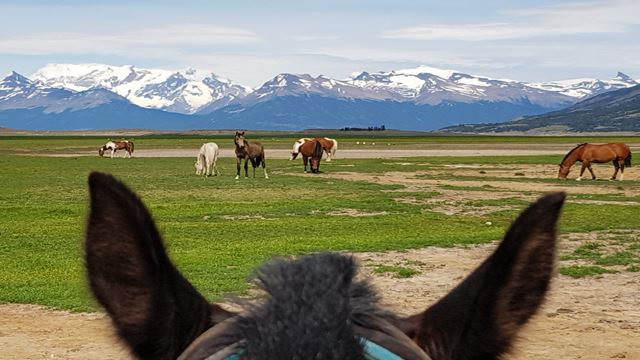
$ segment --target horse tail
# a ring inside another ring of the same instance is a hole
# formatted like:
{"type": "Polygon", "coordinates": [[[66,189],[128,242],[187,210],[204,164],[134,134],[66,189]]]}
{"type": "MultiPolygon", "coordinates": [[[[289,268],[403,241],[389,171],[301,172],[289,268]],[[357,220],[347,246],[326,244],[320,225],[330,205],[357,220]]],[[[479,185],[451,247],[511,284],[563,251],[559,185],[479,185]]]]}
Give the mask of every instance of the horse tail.
{"type": "Polygon", "coordinates": [[[130,147],[130,153],[133,154],[134,150],[134,143],[131,141],[129,141],[130,147]]]}
{"type": "Polygon", "coordinates": [[[629,166],[629,167],[631,166],[632,154],[630,151],[629,154],[625,159],[624,162],[625,166],[629,166]]]}

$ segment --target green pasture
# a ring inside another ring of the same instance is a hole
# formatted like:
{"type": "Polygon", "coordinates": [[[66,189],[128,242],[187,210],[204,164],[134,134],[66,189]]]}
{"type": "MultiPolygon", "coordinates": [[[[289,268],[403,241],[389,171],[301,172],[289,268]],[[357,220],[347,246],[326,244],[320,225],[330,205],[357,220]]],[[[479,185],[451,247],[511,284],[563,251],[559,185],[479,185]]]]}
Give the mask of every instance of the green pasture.
{"type": "MultiPolygon", "coordinates": [[[[636,137],[591,136],[587,137],[531,136],[445,136],[426,133],[376,132],[320,132],[307,131],[298,133],[272,132],[246,132],[247,139],[251,141],[261,141],[267,148],[288,149],[298,139],[302,137],[329,136],[338,140],[340,149],[406,149],[429,148],[446,144],[451,145],[524,144],[567,144],[567,151],[575,144],[585,142],[605,143],[610,142],[624,142],[632,146],[640,146],[640,139],[636,137]]],[[[221,148],[233,148],[233,131],[225,134],[195,134],[191,135],[179,134],[162,134],[135,136],[105,135],[92,135],[88,136],[70,135],[66,136],[54,135],[22,136],[8,135],[0,136],[0,154],[24,154],[73,153],[95,151],[108,140],[128,139],[134,141],[137,149],[198,149],[203,142],[215,141],[221,148]]]]}
{"type": "MultiPolygon", "coordinates": [[[[229,293],[243,293],[248,287],[246,280],[257,265],[274,256],[286,256],[326,250],[351,251],[376,251],[410,249],[429,245],[446,246],[485,243],[499,239],[508,225],[527,203],[520,200],[477,200],[467,205],[471,206],[507,203],[514,209],[496,211],[486,215],[446,215],[432,210],[432,205],[407,204],[396,201],[398,197],[430,198],[438,192],[409,191],[402,186],[331,179],[302,173],[301,161],[267,160],[270,179],[264,179],[259,169],[255,179],[234,180],[236,160],[223,157],[218,163],[223,176],[206,178],[194,175],[193,158],[145,158],[51,157],[15,155],[43,144],[42,139],[26,138],[0,139],[0,302],[33,303],[77,311],[95,310],[96,306],[87,291],[83,265],[83,236],[88,204],[87,176],[92,171],[108,172],[122,179],[141,196],[155,217],[170,253],[180,269],[209,299],[216,300],[229,293]],[[343,214],[345,209],[369,216],[354,217],[343,214]]],[[[380,174],[386,171],[414,172],[421,169],[438,168],[448,164],[534,164],[559,162],[555,156],[487,157],[378,159],[342,159],[322,163],[321,168],[326,173],[344,171],[380,174]]],[[[571,202],[581,197],[570,196],[561,220],[561,232],[587,232],[595,230],[640,230],[640,217],[635,206],[605,205],[571,202]]],[[[89,146],[94,139],[69,137],[65,139],[46,139],[68,149],[89,146]]],[[[617,259],[632,271],[640,265],[636,243],[617,259]]],[[[640,183],[632,181],[603,182],[602,186],[619,186],[621,195],[606,195],[607,199],[621,199],[625,189],[638,190],[640,183]]],[[[378,263],[376,272],[411,276],[411,270],[378,263]]],[[[201,144],[203,138],[186,138],[184,143],[201,144]]],[[[577,253],[585,259],[598,260],[593,253],[577,253]]],[[[545,183],[567,183],[552,179],[527,180],[545,183]]],[[[489,187],[477,187],[489,191],[500,191],[489,187]]],[[[149,138],[150,144],[163,139],[149,138]]]]}

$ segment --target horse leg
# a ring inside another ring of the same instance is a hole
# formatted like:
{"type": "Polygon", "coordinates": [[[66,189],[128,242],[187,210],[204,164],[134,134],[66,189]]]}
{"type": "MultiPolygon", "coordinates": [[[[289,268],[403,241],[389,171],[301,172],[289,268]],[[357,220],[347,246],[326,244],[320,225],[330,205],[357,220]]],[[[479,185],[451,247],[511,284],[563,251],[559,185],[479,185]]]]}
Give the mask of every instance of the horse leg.
{"type": "Polygon", "coordinates": [[[241,160],[238,156],[236,159],[237,167],[237,174],[235,178],[236,180],[239,179],[240,175],[241,164],[241,160]]]}
{"type": "Polygon", "coordinates": [[[615,180],[620,167],[618,160],[613,160],[612,162],[614,166],[614,172],[610,180],[615,180]]]}
{"type": "Polygon", "coordinates": [[[266,170],[266,163],[263,157],[262,162],[262,166],[265,178],[266,179],[268,179],[269,178],[266,170]]]}
{"type": "Polygon", "coordinates": [[[587,168],[591,174],[592,176],[592,180],[596,180],[596,177],[593,171],[590,162],[587,166],[587,168]]]}
{"type": "Polygon", "coordinates": [[[327,160],[326,160],[327,162],[331,161],[331,154],[330,150],[325,150],[325,151],[327,155],[327,160]]]}
{"type": "Polygon", "coordinates": [[[213,172],[214,176],[218,176],[219,174],[219,172],[217,168],[217,159],[218,158],[214,159],[213,164],[213,172]]]}
{"type": "Polygon", "coordinates": [[[255,172],[256,168],[258,165],[256,161],[254,160],[251,161],[252,165],[252,177],[255,178],[255,172]]]}
{"type": "Polygon", "coordinates": [[[248,165],[249,159],[247,159],[249,158],[245,159],[244,166],[245,174],[245,178],[248,178],[248,165]]]}
{"type": "Polygon", "coordinates": [[[114,147],[111,151],[111,158],[113,158],[116,151],[116,150],[114,147]]]}
{"type": "Polygon", "coordinates": [[[207,157],[205,157],[206,171],[205,170],[206,177],[210,177],[211,175],[211,167],[212,169],[211,159],[210,159],[207,157]]]}
{"type": "Polygon", "coordinates": [[[620,179],[618,180],[622,181],[623,179],[624,172],[625,166],[624,160],[620,160],[619,162],[620,172],[620,179]]]}
{"type": "Polygon", "coordinates": [[[588,163],[583,162],[580,170],[579,177],[575,180],[580,181],[582,180],[582,176],[588,165],[588,163]]]}
{"type": "Polygon", "coordinates": [[[307,158],[307,156],[303,155],[304,172],[307,173],[308,156],[307,158]]]}

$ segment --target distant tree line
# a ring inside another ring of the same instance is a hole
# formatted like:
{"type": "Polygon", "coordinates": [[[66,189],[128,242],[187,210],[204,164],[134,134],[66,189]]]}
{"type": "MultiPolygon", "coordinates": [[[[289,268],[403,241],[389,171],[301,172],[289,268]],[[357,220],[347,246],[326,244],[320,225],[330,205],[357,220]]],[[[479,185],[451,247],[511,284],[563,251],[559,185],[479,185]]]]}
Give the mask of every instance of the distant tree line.
{"type": "Polygon", "coordinates": [[[380,125],[382,126],[370,126],[366,128],[354,127],[344,127],[339,130],[342,131],[385,131],[386,129],[385,125],[380,125]]]}

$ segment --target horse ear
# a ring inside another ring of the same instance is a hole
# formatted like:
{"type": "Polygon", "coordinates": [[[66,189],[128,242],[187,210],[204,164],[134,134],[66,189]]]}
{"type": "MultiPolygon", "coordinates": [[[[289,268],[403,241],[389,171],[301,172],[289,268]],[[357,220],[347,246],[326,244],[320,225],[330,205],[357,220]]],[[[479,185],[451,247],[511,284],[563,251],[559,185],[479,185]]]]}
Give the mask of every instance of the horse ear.
{"type": "Polygon", "coordinates": [[[517,332],[535,313],[543,301],[548,288],[555,265],[556,226],[562,204],[565,198],[565,193],[555,193],[543,197],[523,212],[511,226],[500,245],[491,256],[450,293],[424,312],[408,318],[402,329],[434,359],[466,359],[471,358],[496,359],[509,350],[517,332]]]}
{"type": "Polygon", "coordinates": [[[151,216],[139,198],[123,184],[110,175],[94,172],[89,177],[90,198],[91,202],[86,234],[86,264],[90,287],[97,299],[104,307],[112,319],[120,336],[130,346],[137,357],[144,359],[174,359],[199,335],[213,325],[214,319],[223,319],[226,312],[216,305],[210,305],[177,270],[167,256],[160,236],[151,216]]]}

